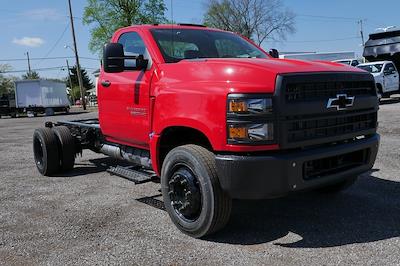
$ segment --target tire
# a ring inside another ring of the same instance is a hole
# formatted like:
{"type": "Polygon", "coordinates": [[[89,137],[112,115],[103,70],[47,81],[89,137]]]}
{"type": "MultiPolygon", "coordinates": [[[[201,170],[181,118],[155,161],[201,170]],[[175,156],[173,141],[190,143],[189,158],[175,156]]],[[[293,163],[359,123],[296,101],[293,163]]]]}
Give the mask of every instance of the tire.
{"type": "Polygon", "coordinates": [[[318,189],[319,192],[324,193],[329,193],[331,194],[338,193],[348,188],[354,184],[358,178],[358,176],[353,177],[349,178],[348,178],[338,183],[337,183],[318,189]]]}
{"type": "Polygon", "coordinates": [[[74,138],[71,134],[70,129],[65,126],[57,126],[52,128],[52,130],[57,138],[58,147],[60,162],[60,169],[63,171],[69,171],[73,169],[75,161],[75,142],[74,138]]]}
{"type": "Polygon", "coordinates": [[[34,131],[33,138],[33,148],[35,163],[38,170],[42,175],[46,176],[50,176],[58,172],[60,168],[60,164],[58,146],[57,139],[55,135],[51,129],[47,128],[39,128],[34,131]]]}
{"type": "Polygon", "coordinates": [[[173,149],[168,153],[163,163],[161,177],[162,194],[166,209],[171,219],[178,229],[184,233],[193,237],[198,238],[214,233],[223,228],[229,220],[231,211],[232,201],[228,195],[221,189],[217,175],[215,160],[215,155],[203,147],[195,145],[184,145],[173,149]]]}
{"type": "Polygon", "coordinates": [[[383,89],[381,84],[377,83],[376,85],[377,89],[377,94],[379,101],[384,97],[383,89]]]}

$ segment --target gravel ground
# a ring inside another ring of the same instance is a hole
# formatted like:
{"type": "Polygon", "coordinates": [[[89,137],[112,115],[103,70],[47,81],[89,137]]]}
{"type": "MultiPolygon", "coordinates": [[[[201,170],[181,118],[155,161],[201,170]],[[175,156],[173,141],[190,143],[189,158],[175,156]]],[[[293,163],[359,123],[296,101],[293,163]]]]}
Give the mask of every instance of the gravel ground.
{"type": "Polygon", "coordinates": [[[37,172],[33,160],[31,140],[34,128],[41,126],[48,120],[78,119],[92,117],[97,113],[73,114],[66,116],[8,119],[0,119],[0,264],[9,265],[44,264],[117,264],[160,265],[213,264],[316,265],[400,265],[400,101],[393,99],[381,106],[379,117],[382,137],[380,151],[373,171],[359,179],[354,186],[335,196],[325,196],[314,193],[300,194],[281,199],[257,201],[235,201],[232,217],[227,227],[219,233],[207,239],[197,240],[184,235],[174,227],[167,214],[159,205],[159,185],[151,183],[136,186],[130,181],[110,175],[104,171],[104,164],[114,164],[112,160],[85,150],[83,157],[78,159],[75,170],[67,175],[52,177],[43,177],[37,172]]]}

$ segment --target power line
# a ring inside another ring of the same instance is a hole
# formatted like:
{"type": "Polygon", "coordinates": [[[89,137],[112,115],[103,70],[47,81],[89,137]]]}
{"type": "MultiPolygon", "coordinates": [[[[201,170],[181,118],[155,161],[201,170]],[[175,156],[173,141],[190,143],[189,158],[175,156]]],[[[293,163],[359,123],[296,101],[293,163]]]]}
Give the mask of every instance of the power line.
{"type": "Polygon", "coordinates": [[[51,48],[46,54],[43,59],[42,59],[38,62],[36,66],[39,66],[44,59],[45,61],[45,57],[46,59],[56,47],[64,36],[64,35],[67,30],[69,26],[69,24],[68,22],[65,28],[62,32],[60,36],[51,48]]]}
{"type": "MultiPolygon", "coordinates": [[[[54,67],[50,67],[42,68],[32,69],[32,71],[36,71],[38,72],[42,71],[59,70],[67,70],[67,66],[56,66],[54,67]]],[[[17,73],[25,73],[28,71],[25,69],[23,70],[13,70],[1,72],[2,74],[17,73]]],[[[83,67],[80,69],[85,70],[85,69],[92,70],[97,70],[97,68],[89,67],[83,67]]]]}
{"type": "MultiPolygon", "coordinates": [[[[64,67],[62,66],[57,66],[59,67],[55,67],[39,68],[32,70],[34,71],[39,71],[56,70],[61,69],[64,67]]],[[[26,72],[26,68],[25,70],[13,70],[1,72],[6,74],[9,73],[24,73],[26,72]]]]}
{"type": "MultiPolygon", "coordinates": [[[[65,59],[69,59],[76,58],[73,56],[58,56],[54,57],[44,57],[30,58],[31,61],[36,60],[48,60],[65,59]]],[[[0,59],[0,62],[4,62],[19,61],[24,61],[27,59],[25,58],[12,58],[8,59],[0,59]]],[[[80,57],[81,59],[92,60],[98,61],[100,60],[99,58],[87,57],[80,57]]]]}

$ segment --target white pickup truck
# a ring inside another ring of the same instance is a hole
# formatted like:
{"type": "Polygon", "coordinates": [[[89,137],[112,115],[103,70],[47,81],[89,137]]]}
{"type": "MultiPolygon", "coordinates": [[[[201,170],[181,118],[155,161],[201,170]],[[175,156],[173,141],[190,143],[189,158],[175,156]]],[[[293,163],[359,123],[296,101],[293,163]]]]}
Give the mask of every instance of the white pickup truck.
{"type": "Polygon", "coordinates": [[[375,62],[360,64],[356,67],[365,70],[371,73],[374,77],[378,91],[379,97],[388,97],[392,94],[399,92],[399,74],[395,65],[392,61],[379,61],[375,62]]]}
{"type": "Polygon", "coordinates": [[[358,59],[352,58],[354,59],[348,59],[334,60],[333,62],[339,63],[352,66],[355,67],[359,65],[360,63],[358,59]]]}

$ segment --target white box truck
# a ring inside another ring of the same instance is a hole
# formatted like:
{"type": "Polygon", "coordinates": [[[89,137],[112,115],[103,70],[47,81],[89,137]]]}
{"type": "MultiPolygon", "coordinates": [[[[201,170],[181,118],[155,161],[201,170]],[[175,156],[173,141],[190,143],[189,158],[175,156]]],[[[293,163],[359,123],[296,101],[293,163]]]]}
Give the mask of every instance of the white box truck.
{"type": "Polygon", "coordinates": [[[46,113],[46,115],[52,115],[56,112],[69,112],[70,104],[66,90],[66,85],[61,82],[51,81],[50,80],[38,80],[31,80],[15,81],[15,97],[16,109],[20,112],[27,112],[35,115],[39,113],[46,113]]]}

